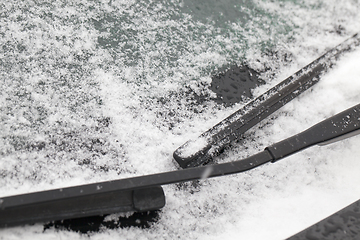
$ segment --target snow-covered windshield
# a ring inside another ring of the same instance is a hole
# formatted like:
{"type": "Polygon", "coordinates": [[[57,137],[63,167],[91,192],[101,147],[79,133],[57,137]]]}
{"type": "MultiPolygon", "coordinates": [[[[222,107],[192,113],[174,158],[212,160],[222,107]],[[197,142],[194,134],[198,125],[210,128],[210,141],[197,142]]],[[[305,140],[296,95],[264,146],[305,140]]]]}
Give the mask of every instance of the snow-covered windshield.
{"type": "MultiPolygon", "coordinates": [[[[174,150],[187,141],[194,138],[330,49],[360,31],[360,3],[356,0],[337,1],[333,0],[241,0],[186,0],[156,1],[146,0],[51,1],[12,0],[0,2],[0,197],[18,194],[174,170],[179,167],[172,157],[174,150]],[[227,93],[214,87],[219,75],[235,67],[241,67],[256,75],[257,84],[246,90],[233,93],[243,96],[226,103],[220,101],[227,93]]],[[[315,147],[275,164],[270,164],[246,173],[191,183],[164,186],[167,204],[146,227],[122,227],[120,223],[114,228],[103,227],[89,235],[95,239],[187,239],[284,239],[358,199],[360,195],[359,151],[360,137],[355,137],[324,147],[315,147]]],[[[215,162],[226,162],[240,159],[260,151],[270,144],[295,134],[328,117],[360,102],[360,49],[353,52],[342,55],[330,71],[322,76],[319,83],[247,133],[244,140],[233,144],[217,158],[215,162]]],[[[0,229],[0,239],[57,239],[61,238],[82,239],[83,235],[75,231],[51,226],[44,231],[44,223],[30,226],[0,229]]],[[[119,215],[109,216],[109,221],[116,221],[119,215]]]]}

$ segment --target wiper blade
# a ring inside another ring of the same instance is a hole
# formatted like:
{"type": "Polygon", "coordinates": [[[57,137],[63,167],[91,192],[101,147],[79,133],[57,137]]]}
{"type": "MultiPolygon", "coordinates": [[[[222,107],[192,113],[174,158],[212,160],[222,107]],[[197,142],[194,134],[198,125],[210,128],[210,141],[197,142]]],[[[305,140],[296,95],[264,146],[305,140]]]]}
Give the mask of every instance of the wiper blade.
{"type": "Polygon", "coordinates": [[[237,161],[219,164],[142,176],[65,188],[6,197],[0,198],[0,227],[11,226],[36,222],[74,218],[96,215],[108,214],[123,211],[145,211],[159,209],[165,205],[165,198],[161,186],[169,184],[215,177],[244,172],[269,162],[274,162],[311,146],[352,136],[356,133],[360,133],[360,104],[359,104],[323,121],[300,133],[270,146],[263,151],[247,158],[237,161]]]}
{"type": "Polygon", "coordinates": [[[356,46],[360,44],[360,34],[355,34],[344,42],[330,50],[320,57],[301,69],[249,103],[245,106],[200,135],[197,139],[188,141],[178,148],[173,154],[174,158],[182,168],[193,167],[203,165],[211,161],[213,157],[219,154],[221,150],[233,141],[242,137],[245,132],[267,117],[318,82],[321,74],[325,72],[334,62],[339,55],[352,49],[356,46]]]}
{"type": "Polygon", "coordinates": [[[340,210],[320,221],[298,233],[286,239],[287,240],[295,240],[318,239],[323,239],[327,240],[336,239],[347,239],[351,240],[358,239],[360,235],[360,230],[359,226],[360,220],[360,216],[359,212],[360,206],[360,200],[358,200],[353,203],[340,210]]]}

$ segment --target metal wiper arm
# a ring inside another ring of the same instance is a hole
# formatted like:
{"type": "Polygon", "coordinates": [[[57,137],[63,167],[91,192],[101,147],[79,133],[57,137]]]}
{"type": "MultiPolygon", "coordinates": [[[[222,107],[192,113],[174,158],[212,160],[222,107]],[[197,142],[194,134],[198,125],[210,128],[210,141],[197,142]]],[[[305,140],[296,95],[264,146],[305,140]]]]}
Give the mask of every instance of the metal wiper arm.
{"type": "Polygon", "coordinates": [[[0,227],[12,226],[44,221],[57,220],[114,213],[124,211],[145,211],[159,209],[165,205],[165,197],[161,185],[183,182],[221,176],[243,172],[252,169],[268,162],[274,162],[311,146],[339,140],[360,133],[360,104],[359,104],[321,122],[302,132],[268,147],[263,151],[247,158],[237,161],[219,164],[142,176],[58,189],[0,198],[0,227]]]}

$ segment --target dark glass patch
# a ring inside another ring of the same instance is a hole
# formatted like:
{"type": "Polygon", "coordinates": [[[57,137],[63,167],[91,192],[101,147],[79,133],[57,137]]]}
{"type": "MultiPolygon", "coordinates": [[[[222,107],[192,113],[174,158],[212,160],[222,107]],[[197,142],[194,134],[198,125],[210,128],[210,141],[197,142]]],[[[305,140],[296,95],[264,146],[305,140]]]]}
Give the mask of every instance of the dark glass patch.
{"type": "Polygon", "coordinates": [[[246,65],[240,66],[232,66],[230,69],[212,77],[212,81],[210,89],[217,94],[215,101],[227,105],[232,105],[239,102],[243,101],[249,98],[252,98],[252,94],[251,90],[255,88],[260,85],[265,83],[260,77],[258,72],[251,68],[246,65]]]}
{"type": "Polygon", "coordinates": [[[58,221],[54,221],[44,225],[44,231],[54,228],[60,230],[64,230],[64,229],[78,232],[86,234],[86,233],[97,232],[104,229],[129,228],[127,227],[149,228],[159,219],[159,215],[160,211],[156,210],[157,211],[137,212],[128,217],[120,217],[115,220],[108,221],[104,221],[107,216],[95,216],[58,221]]]}

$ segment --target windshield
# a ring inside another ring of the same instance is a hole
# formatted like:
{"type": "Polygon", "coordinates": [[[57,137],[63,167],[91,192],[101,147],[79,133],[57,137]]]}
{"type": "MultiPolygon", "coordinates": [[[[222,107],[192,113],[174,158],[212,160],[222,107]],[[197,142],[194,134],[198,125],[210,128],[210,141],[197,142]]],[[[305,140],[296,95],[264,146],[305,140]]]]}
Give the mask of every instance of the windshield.
{"type": "MultiPolygon", "coordinates": [[[[0,2],[0,191],[3,196],[173,170],[178,167],[172,158],[173,151],[188,140],[194,138],[330,49],[360,30],[360,6],[358,1],[312,0],[170,0],[166,1],[136,0],[118,1],[114,0],[68,1],[22,1],[13,0],[0,2]]],[[[273,173],[252,178],[247,175],[243,179],[214,183],[214,187],[188,184],[168,187],[168,206],[155,230],[145,230],[141,234],[151,237],[163,234],[169,238],[183,235],[188,239],[200,237],[222,231],[215,227],[216,219],[223,218],[222,226],[235,220],[241,212],[235,205],[249,206],[251,200],[259,201],[268,189],[262,182],[280,174],[284,179],[297,172],[292,168],[287,171],[278,169],[273,173]],[[228,186],[237,196],[238,200],[224,192],[222,186],[228,186]],[[182,217],[183,227],[171,225],[182,217]],[[205,191],[203,197],[196,194],[205,191]]],[[[276,117],[280,122],[289,116],[297,125],[288,129],[274,120],[256,128],[259,132],[249,136],[247,141],[234,145],[219,161],[228,161],[247,156],[272,142],[301,130],[299,126],[308,126],[354,104],[358,99],[359,85],[355,79],[350,86],[334,81],[319,87],[302,105],[292,105],[284,112],[276,117]],[[314,104],[311,99],[322,99],[320,104],[314,104]],[[340,98],[337,91],[346,91],[340,98]],[[338,107],[332,110],[325,103],[338,107]],[[301,119],[308,115],[306,125],[301,119]],[[331,99],[339,99],[333,105],[331,99]]],[[[141,231],[122,230],[127,237],[141,231]]],[[[273,189],[282,189],[282,186],[272,185],[273,189]]]]}

